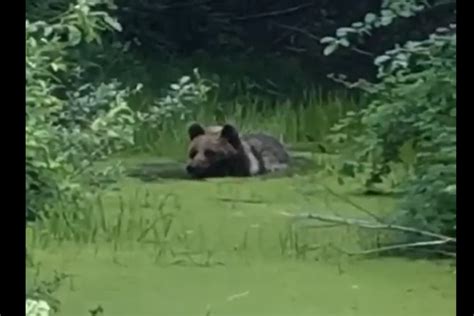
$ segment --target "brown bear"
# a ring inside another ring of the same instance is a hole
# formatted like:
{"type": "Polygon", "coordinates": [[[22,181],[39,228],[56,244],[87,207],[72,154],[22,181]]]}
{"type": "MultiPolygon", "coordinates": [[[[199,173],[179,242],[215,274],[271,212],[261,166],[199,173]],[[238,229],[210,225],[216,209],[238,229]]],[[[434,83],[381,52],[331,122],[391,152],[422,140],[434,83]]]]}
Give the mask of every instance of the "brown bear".
{"type": "Polygon", "coordinates": [[[188,131],[190,142],[188,150],[189,159],[186,170],[189,175],[195,178],[222,177],[228,176],[239,177],[253,176],[270,172],[286,169],[290,161],[290,157],[284,146],[275,138],[267,134],[259,133],[244,135],[241,138],[236,128],[228,123],[221,126],[212,126],[204,128],[199,123],[194,123],[189,126],[188,131]]]}

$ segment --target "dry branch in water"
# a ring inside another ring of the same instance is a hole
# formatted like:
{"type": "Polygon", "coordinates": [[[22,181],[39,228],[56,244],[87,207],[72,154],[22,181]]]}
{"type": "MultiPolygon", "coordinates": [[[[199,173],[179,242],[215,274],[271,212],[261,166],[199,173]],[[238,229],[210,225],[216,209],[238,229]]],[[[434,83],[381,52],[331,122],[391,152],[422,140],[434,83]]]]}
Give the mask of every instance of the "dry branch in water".
{"type": "MultiPolygon", "coordinates": [[[[387,224],[383,223],[358,219],[346,218],[335,216],[311,213],[301,214],[293,214],[285,212],[281,212],[282,215],[293,218],[317,220],[330,223],[339,224],[377,230],[388,230],[404,232],[432,238],[432,240],[386,246],[359,252],[352,252],[342,251],[345,253],[351,255],[364,255],[387,251],[393,250],[414,248],[419,247],[437,246],[445,244],[456,244],[456,238],[451,237],[424,230],[399,225],[387,224]]],[[[453,257],[457,257],[454,252],[440,251],[436,251],[442,254],[453,257]]]]}
{"type": "Polygon", "coordinates": [[[282,215],[299,218],[313,219],[323,221],[335,223],[339,223],[352,226],[356,226],[369,229],[388,230],[395,230],[399,231],[412,233],[420,235],[434,238],[448,242],[456,243],[456,238],[451,237],[427,231],[405,226],[389,224],[385,224],[377,222],[372,222],[364,220],[356,219],[345,218],[337,216],[332,216],[312,213],[302,214],[295,215],[290,213],[282,212],[282,215]]]}
{"type": "MultiPolygon", "coordinates": [[[[370,249],[358,252],[352,252],[346,251],[336,247],[336,249],[346,254],[351,255],[366,255],[383,252],[393,250],[398,250],[412,248],[420,247],[435,246],[445,244],[449,242],[445,240],[434,240],[432,241],[427,241],[408,243],[398,244],[387,246],[370,249]]],[[[456,257],[456,253],[439,250],[434,252],[441,254],[451,257],[456,257]]]]}

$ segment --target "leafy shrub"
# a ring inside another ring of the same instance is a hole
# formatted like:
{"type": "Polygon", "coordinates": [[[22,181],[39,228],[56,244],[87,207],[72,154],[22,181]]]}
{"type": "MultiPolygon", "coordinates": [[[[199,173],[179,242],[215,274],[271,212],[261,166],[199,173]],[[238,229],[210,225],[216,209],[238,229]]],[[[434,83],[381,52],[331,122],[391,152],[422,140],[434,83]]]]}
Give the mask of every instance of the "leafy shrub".
{"type": "Polygon", "coordinates": [[[190,120],[197,111],[199,106],[208,101],[208,94],[217,84],[200,76],[198,69],[194,69],[193,76],[184,76],[177,82],[170,85],[165,97],[154,100],[152,105],[149,105],[148,113],[140,113],[138,116],[143,128],[159,128],[161,123],[165,120],[179,120],[183,121],[190,120]]]}
{"type": "Polygon", "coordinates": [[[120,31],[121,25],[104,10],[111,7],[109,1],[95,0],[78,0],[77,4],[71,4],[66,12],[60,14],[48,22],[42,21],[26,22],[26,177],[27,215],[35,216],[40,210],[49,209],[58,201],[78,201],[106,185],[121,171],[119,163],[101,169],[96,166],[98,162],[135,144],[137,131],[152,126],[158,126],[165,121],[173,118],[188,119],[193,107],[200,103],[205,102],[212,85],[200,76],[196,69],[193,77],[184,76],[178,83],[171,85],[167,96],[156,101],[154,106],[147,106],[145,112],[130,106],[131,97],[141,91],[142,85],[138,83],[135,88],[124,87],[116,80],[105,82],[91,83],[89,76],[87,60],[81,59],[81,52],[97,44],[101,44],[101,32],[113,30],[120,31]]]}
{"type": "MultiPolygon", "coordinates": [[[[334,129],[330,140],[342,143],[349,152],[356,152],[356,160],[345,161],[340,169],[343,173],[353,176],[369,171],[370,175],[366,182],[367,188],[372,186],[391,171],[392,164],[400,161],[400,149],[410,143],[416,155],[413,164],[413,171],[398,185],[403,195],[398,215],[394,220],[428,230],[453,236],[455,232],[456,209],[455,205],[456,193],[456,24],[440,27],[424,41],[409,41],[375,58],[374,63],[378,68],[378,82],[372,83],[362,80],[355,83],[346,82],[344,77],[332,76],[335,80],[343,83],[350,87],[361,89],[368,94],[369,104],[358,113],[350,112],[334,129]]],[[[340,28],[335,37],[327,37],[321,40],[326,44],[325,53],[330,54],[339,47],[349,47],[354,35],[369,34],[373,28],[389,25],[394,20],[401,17],[409,17],[422,11],[424,7],[419,5],[414,1],[403,1],[385,1],[380,15],[367,14],[364,22],[357,22],[348,28],[340,28]]]]}
{"type": "Polygon", "coordinates": [[[93,163],[123,149],[133,142],[133,125],[135,118],[127,103],[127,98],[139,89],[121,89],[119,83],[113,82],[96,87],[84,84],[73,90],[74,85],[79,85],[81,81],[81,68],[70,59],[68,54],[84,41],[87,43],[100,42],[99,32],[103,30],[120,29],[118,23],[105,12],[94,8],[101,2],[80,0],[75,6],[71,4],[68,10],[56,18],[54,23],[48,23],[44,21],[26,22],[26,181],[27,207],[33,214],[40,209],[47,207],[48,203],[56,199],[68,199],[77,197],[84,183],[90,184],[90,179],[96,179],[102,174],[92,169],[93,163]]]}

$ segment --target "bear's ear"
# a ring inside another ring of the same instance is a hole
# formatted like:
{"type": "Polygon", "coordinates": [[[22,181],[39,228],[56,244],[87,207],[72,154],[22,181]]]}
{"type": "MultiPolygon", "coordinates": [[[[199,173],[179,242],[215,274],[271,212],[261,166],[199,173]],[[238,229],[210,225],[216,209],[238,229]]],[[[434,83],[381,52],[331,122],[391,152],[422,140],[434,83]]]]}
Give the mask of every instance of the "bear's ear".
{"type": "Polygon", "coordinates": [[[225,139],[235,148],[239,148],[241,145],[241,143],[237,129],[233,126],[229,124],[225,124],[222,128],[221,132],[220,137],[225,139]]]}
{"type": "Polygon", "coordinates": [[[203,127],[198,123],[192,123],[188,128],[188,133],[190,140],[192,140],[196,137],[205,134],[205,131],[203,127]]]}

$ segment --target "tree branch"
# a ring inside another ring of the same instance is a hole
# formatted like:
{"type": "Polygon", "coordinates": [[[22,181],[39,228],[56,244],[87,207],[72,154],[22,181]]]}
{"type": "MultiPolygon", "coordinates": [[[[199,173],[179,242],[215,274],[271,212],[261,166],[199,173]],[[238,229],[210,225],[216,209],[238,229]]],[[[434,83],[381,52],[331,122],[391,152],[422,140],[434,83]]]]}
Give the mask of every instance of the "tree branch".
{"type": "MultiPolygon", "coordinates": [[[[296,27],[282,24],[278,23],[273,23],[277,26],[285,29],[294,31],[306,36],[318,42],[319,43],[321,39],[321,37],[319,37],[313,34],[306,30],[296,27]]],[[[347,47],[351,50],[365,56],[372,57],[372,58],[376,56],[373,53],[356,48],[357,47],[352,47],[347,47]]]]}
{"type": "Polygon", "coordinates": [[[275,11],[269,12],[260,13],[252,15],[237,17],[231,19],[234,21],[244,21],[256,19],[263,18],[273,17],[287,14],[295,12],[308,7],[314,6],[317,4],[313,2],[310,3],[308,3],[293,7],[275,11]]]}
{"type": "MultiPolygon", "coordinates": [[[[348,255],[366,255],[395,250],[407,249],[412,248],[420,247],[433,246],[445,244],[449,242],[448,240],[434,240],[432,241],[427,241],[408,243],[398,244],[371,249],[363,251],[357,252],[351,252],[338,248],[333,245],[334,248],[348,255]]],[[[444,255],[456,258],[456,253],[443,251],[439,251],[444,255]]]]}
{"type": "Polygon", "coordinates": [[[434,238],[438,240],[443,241],[443,243],[456,243],[456,238],[451,237],[431,232],[410,227],[403,226],[399,225],[385,224],[376,222],[371,222],[363,220],[357,219],[345,218],[337,216],[332,216],[312,213],[302,214],[293,214],[282,212],[281,214],[289,217],[300,218],[313,219],[327,222],[336,223],[340,223],[351,226],[356,226],[369,229],[380,230],[392,230],[415,234],[423,236],[428,237],[434,238]]]}

